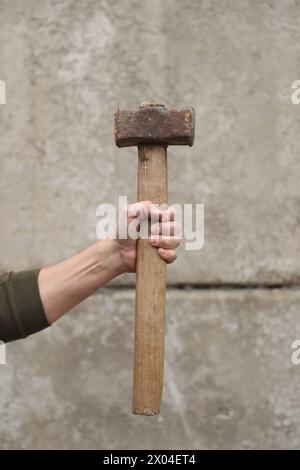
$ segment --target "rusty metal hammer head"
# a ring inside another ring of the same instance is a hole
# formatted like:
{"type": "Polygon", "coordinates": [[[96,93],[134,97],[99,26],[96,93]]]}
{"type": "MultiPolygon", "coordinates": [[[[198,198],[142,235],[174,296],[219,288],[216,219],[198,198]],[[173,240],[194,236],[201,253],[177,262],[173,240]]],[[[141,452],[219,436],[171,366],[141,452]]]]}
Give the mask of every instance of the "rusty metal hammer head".
{"type": "Polygon", "coordinates": [[[115,126],[114,130],[116,145],[119,147],[136,146],[147,143],[173,145],[187,145],[192,146],[194,141],[195,119],[194,109],[190,107],[178,108],[168,108],[161,104],[149,102],[140,104],[140,108],[132,111],[118,109],[115,113],[115,126]]]}

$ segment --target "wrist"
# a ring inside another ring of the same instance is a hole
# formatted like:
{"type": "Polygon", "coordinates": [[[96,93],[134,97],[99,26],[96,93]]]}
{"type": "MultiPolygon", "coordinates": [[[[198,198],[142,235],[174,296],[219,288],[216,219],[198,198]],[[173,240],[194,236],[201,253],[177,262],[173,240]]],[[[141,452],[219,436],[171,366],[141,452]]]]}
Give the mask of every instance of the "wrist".
{"type": "Polygon", "coordinates": [[[136,244],[129,243],[126,241],[117,239],[112,241],[115,243],[115,249],[117,250],[119,259],[119,263],[120,274],[125,273],[130,273],[135,272],[136,264],[136,244]]]}
{"type": "Polygon", "coordinates": [[[119,245],[118,240],[110,239],[101,240],[96,242],[97,248],[97,253],[99,260],[103,260],[103,253],[105,253],[105,257],[110,269],[112,277],[115,277],[125,272],[126,271],[123,258],[122,253],[121,247],[119,245]]]}

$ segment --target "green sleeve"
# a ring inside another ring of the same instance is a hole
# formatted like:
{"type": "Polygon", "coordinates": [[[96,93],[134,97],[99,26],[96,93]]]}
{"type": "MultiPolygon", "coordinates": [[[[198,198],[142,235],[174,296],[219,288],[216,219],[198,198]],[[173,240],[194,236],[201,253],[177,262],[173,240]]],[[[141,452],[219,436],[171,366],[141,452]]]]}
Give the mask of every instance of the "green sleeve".
{"type": "Polygon", "coordinates": [[[0,341],[7,342],[24,338],[49,326],[44,310],[40,295],[38,284],[38,280],[39,270],[28,271],[16,273],[12,272],[0,275],[0,341]]]}

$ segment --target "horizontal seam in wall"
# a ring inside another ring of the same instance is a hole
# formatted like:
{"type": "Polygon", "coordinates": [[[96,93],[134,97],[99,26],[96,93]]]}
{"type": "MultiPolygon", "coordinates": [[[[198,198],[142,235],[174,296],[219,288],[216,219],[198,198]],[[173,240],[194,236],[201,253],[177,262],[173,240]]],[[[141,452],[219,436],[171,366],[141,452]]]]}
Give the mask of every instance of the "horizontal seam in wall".
{"type": "MultiPolygon", "coordinates": [[[[206,290],[270,290],[286,289],[293,290],[300,290],[300,283],[275,283],[271,284],[263,283],[198,283],[194,284],[186,283],[178,283],[176,284],[168,285],[166,290],[181,290],[185,291],[206,290]]],[[[104,289],[115,290],[126,290],[135,289],[135,286],[131,284],[123,284],[121,285],[108,285],[104,287],[104,289]]],[[[102,292],[99,289],[96,294],[102,292]]]]}

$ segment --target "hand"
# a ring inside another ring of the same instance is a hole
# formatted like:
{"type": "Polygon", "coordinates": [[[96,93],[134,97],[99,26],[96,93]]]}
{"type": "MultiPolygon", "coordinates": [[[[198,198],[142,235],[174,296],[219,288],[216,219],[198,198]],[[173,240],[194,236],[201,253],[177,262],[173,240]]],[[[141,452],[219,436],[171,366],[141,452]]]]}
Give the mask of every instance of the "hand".
{"type": "Polygon", "coordinates": [[[180,245],[180,228],[174,220],[176,212],[172,208],[162,211],[149,201],[138,203],[128,206],[120,218],[122,223],[118,227],[116,239],[108,239],[100,240],[81,252],[57,264],[41,269],[38,280],[41,299],[48,322],[51,324],[72,308],[115,277],[125,272],[136,272],[136,247],[140,224],[144,220],[142,231],[145,227],[145,219],[153,222],[151,226],[151,236],[148,241],[152,246],[158,249],[159,256],[167,263],[173,262],[177,257],[175,249],[180,245]],[[122,233],[124,220],[126,229],[125,234],[122,233]],[[135,237],[130,236],[134,233],[135,237]]]}
{"type": "Polygon", "coordinates": [[[129,205],[121,216],[122,225],[126,222],[127,231],[124,235],[128,238],[120,238],[121,227],[118,226],[116,243],[121,257],[122,272],[135,272],[136,268],[136,256],[137,238],[132,238],[132,234],[137,236],[141,221],[146,219],[154,221],[151,226],[151,235],[148,240],[151,245],[158,249],[158,254],[165,262],[169,264],[175,261],[177,257],[176,249],[180,244],[181,241],[179,237],[180,227],[174,220],[175,216],[174,209],[171,207],[165,210],[160,210],[153,204],[149,201],[143,201],[129,205]]]}

